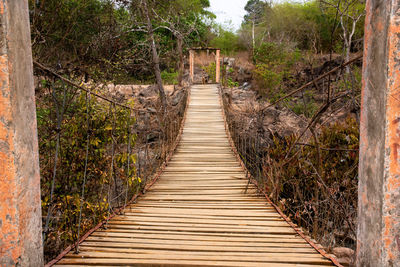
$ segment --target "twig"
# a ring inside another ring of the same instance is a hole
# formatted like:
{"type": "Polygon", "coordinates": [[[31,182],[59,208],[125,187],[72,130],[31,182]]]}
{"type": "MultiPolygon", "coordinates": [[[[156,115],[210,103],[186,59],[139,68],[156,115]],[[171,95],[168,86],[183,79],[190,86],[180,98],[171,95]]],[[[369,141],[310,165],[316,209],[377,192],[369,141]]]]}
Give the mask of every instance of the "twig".
{"type": "MultiPolygon", "coordinates": [[[[329,151],[343,151],[356,152],[360,150],[358,149],[345,149],[329,148],[325,148],[321,147],[320,150],[329,151]]],[[[302,146],[317,147],[315,146],[310,144],[302,143],[296,143],[295,145],[302,146]]]]}

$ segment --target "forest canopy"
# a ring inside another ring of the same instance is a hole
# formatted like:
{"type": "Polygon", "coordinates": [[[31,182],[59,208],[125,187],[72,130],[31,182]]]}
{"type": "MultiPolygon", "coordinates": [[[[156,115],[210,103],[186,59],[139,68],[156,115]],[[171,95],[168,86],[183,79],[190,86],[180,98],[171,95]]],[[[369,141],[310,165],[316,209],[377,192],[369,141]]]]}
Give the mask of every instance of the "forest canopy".
{"type": "Polygon", "coordinates": [[[58,68],[79,73],[121,82],[128,80],[145,81],[153,78],[150,35],[154,36],[157,52],[160,58],[161,69],[178,71],[179,53],[185,53],[188,47],[206,45],[208,41],[210,26],[206,21],[212,20],[215,16],[207,10],[209,4],[209,0],[180,0],[166,1],[144,0],[123,1],[117,0],[30,0],[31,30],[34,59],[58,68]],[[147,14],[150,20],[153,32],[148,31],[147,14]],[[148,15],[143,9],[144,2],[148,8],[148,15]]]}

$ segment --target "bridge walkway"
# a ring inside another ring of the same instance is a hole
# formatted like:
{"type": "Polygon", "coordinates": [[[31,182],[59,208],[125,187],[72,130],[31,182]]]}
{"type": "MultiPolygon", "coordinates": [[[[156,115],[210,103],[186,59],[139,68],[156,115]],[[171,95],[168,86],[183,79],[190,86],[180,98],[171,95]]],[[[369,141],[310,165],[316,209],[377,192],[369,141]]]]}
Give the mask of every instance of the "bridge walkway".
{"type": "Polygon", "coordinates": [[[181,141],[172,159],[156,184],[142,197],[136,203],[129,206],[122,215],[117,216],[110,220],[106,230],[97,230],[81,244],[79,255],[71,252],[58,262],[59,266],[93,265],[104,266],[150,265],[155,266],[296,266],[323,266],[332,265],[331,261],[320,254],[303,239],[297,233],[264,198],[258,194],[255,186],[250,184],[246,192],[247,182],[244,172],[231,148],[225,130],[222,110],[216,85],[197,85],[192,87],[191,97],[181,141]]]}

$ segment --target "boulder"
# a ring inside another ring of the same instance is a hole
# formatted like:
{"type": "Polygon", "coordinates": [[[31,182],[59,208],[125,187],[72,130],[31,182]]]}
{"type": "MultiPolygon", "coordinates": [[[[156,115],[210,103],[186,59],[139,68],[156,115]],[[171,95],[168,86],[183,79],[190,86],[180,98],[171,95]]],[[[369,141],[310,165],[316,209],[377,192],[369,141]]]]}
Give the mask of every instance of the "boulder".
{"type": "Polygon", "coordinates": [[[355,253],[352,249],[344,247],[335,247],[337,248],[333,248],[332,252],[337,258],[339,262],[340,263],[345,266],[352,266],[354,262],[354,257],[355,253]]]}
{"type": "Polygon", "coordinates": [[[152,85],[148,86],[143,86],[145,87],[139,86],[138,90],[139,92],[139,96],[146,97],[150,97],[156,95],[157,95],[157,87],[155,85],[152,85]]]}
{"type": "Polygon", "coordinates": [[[182,99],[183,95],[184,97],[184,91],[182,90],[180,90],[174,94],[171,98],[171,105],[174,106],[178,105],[182,99]]]}

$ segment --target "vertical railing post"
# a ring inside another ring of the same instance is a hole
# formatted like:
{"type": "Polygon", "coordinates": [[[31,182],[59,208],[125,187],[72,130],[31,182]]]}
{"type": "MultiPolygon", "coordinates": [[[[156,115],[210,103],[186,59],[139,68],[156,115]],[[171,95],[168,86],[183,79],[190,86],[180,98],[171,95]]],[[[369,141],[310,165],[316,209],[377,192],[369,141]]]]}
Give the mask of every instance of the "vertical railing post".
{"type": "Polygon", "coordinates": [[[216,83],[219,83],[220,81],[220,51],[218,48],[216,51],[216,60],[215,58],[216,62],[216,83]]]}
{"type": "Polygon", "coordinates": [[[43,266],[43,254],[41,212],[40,183],[37,129],[32,60],[30,26],[27,0],[1,0],[0,5],[0,266],[43,266]]]}
{"type": "Polygon", "coordinates": [[[363,84],[360,135],[360,149],[358,219],[357,246],[357,266],[400,266],[400,260],[400,109],[400,4],[398,0],[368,0],[366,7],[367,12],[365,30],[365,42],[363,76],[363,84]]]}
{"type": "Polygon", "coordinates": [[[193,83],[194,81],[194,50],[190,50],[189,53],[189,58],[190,74],[190,82],[193,83]]]}

